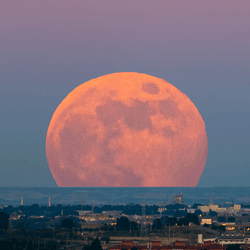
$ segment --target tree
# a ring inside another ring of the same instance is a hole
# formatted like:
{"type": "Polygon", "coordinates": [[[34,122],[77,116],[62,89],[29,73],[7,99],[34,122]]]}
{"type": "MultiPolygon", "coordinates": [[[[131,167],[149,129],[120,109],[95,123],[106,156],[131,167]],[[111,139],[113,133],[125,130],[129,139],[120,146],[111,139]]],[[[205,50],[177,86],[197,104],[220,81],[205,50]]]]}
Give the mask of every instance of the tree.
{"type": "Polygon", "coordinates": [[[55,241],[48,241],[50,242],[46,242],[46,244],[44,245],[45,246],[39,249],[43,250],[57,250],[59,248],[59,244],[55,241]]]}
{"type": "Polygon", "coordinates": [[[162,223],[160,219],[156,219],[153,221],[153,225],[152,228],[158,230],[158,229],[162,229],[162,223]]]}
{"type": "Polygon", "coordinates": [[[226,228],[227,227],[220,225],[222,226],[218,226],[217,230],[219,230],[223,232],[225,232],[226,228]]]}
{"type": "Polygon", "coordinates": [[[169,217],[167,216],[162,216],[161,219],[162,224],[165,224],[169,219],[169,217]]]}
{"type": "Polygon", "coordinates": [[[110,238],[108,237],[103,237],[102,236],[101,241],[105,241],[107,244],[110,240],[110,238]]]}
{"type": "Polygon", "coordinates": [[[189,213],[184,217],[187,219],[189,223],[192,222],[194,224],[199,225],[200,223],[199,224],[199,219],[197,215],[189,213]]]}
{"type": "Polygon", "coordinates": [[[6,230],[8,228],[9,220],[9,215],[3,212],[0,212],[0,228],[6,230]]]}
{"type": "Polygon", "coordinates": [[[94,240],[94,238],[90,236],[87,238],[88,244],[89,247],[89,242],[94,240]]]}
{"type": "Polygon", "coordinates": [[[117,230],[124,230],[129,231],[130,229],[130,223],[127,217],[122,216],[121,218],[117,218],[117,230]]]}
{"type": "Polygon", "coordinates": [[[192,207],[192,208],[197,209],[198,209],[198,206],[202,206],[202,204],[200,203],[194,203],[192,207]]]}
{"type": "Polygon", "coordinates": [[[189,222],[187,218],[183,217],[184,218],[180,218],[178,222],[178,225],[181,226],[188,226],[189,224],[189,222]]]}
{"type": "Polygon", "coordinates": [[[198,216],[199,216],[203,214],[204,213],[200,210],[198,209],[193,213],[198,216]]]}
{"type": "Polygon", "coordinates": [[[90,246],[86,246],[82,249],[85,250],[102,250],[101,242],[100,241],[98,237],[97,238],[93,240],[90,246]]]}
{"type": "Polygon", "coordinates": [[[64,228],[71,229],[74,227],[74,223],[71,219],[67,218],[65,219],[63,219],[60,226],[62,227],[60,228],[64,228]]]}
{"type": "Polygon", "coordinates": [[[217,231],[224,232],[226,227],[221,225],[222,226],[217,226],[214,224],[212,224],[211,227],[212,229],[217,231]]]}
{"type": "Polygon", "coordinates": [[[187,215],[187,210],[176,210],[173,215],[175,216],[173,217],[182,217],[187,215]]]}
{"type": "Polygon", "coordinates": [[[91,250],[90,247],[91,246],[85,246],[81,249],[84,250],[91,250]]]}
{"type": "Polygon", "coordinates": [[[138,230],[138,224],[134,221],[130,221],[131,231],[136,230],[138,230]]]}
{"type": "Polygon", "coordinates": [[[218,214],[217,213],[217,212],[210,210],[209,213],[210,218],[211,217],[216,216],[216,218],[218,214]]]}
{"type": "Polygon", "coordinates": [[[241,249],[241,248],[240,244],[230,244],[228,245],[227,246],[227,250],[237,250],[241,249]]]}
{"type": "Polygon", "coordinates": [[[229,217],[228,220],[228,222],[235,222],[235,217],[229,217]]]}
{"type": "Polygon", "coordinates": [[[169,226],[172,226],[176,224],[177,222],[177,218],[175,217],[171,217],[167,220],[166,224],[169,226]]]}
{"type": "Polygon", "coordinates": [[[218,222],[226,222],[227,221],[225,217],[223,216],[219,216],[217,219],[218,222]]]}
{"type": "Polygon", "coordinates": [[[0,246],[1,250],[7,250],[12,249],[13,246],[12,242],[11,242],[8,240],[2,240],[1,238],[0,242],[0,246]]]}

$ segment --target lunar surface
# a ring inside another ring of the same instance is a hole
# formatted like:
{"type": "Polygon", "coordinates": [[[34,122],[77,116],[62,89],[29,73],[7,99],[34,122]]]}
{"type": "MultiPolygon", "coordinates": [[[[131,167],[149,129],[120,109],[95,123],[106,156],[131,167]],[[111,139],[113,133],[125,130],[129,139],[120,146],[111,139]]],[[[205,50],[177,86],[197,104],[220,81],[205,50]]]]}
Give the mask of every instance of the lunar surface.
{"type": "Polygon", "coordinates": [[[91,80],[77,87],[63,100],[54,113],[48,128],[46,140],[46,153],[49,166],[55,180],[60,187],[92,187],[97,186],[124,187],[128,186],[149,187],[170,187],[183,186],[192,187],[197,184],[204,169],[207,157],[207,136],[204,122],[198,110],[188,97],[174,86],[164,80],[146,74],[125,72],[106,75],[91,80]]]}

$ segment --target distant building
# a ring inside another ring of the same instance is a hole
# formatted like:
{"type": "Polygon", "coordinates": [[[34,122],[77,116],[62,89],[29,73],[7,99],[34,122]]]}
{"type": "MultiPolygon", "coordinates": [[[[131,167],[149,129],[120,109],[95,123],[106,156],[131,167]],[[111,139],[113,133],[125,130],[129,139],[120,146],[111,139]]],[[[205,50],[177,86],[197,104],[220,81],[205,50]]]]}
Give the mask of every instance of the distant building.
{"type": "Polygon", "coordinates": [[[208,224],[206,225],[211,225],[212,223],[212,219],[204,218],[205,219],[201,219],[201,225],[208,224]]]}
{"type": "Polygon", "coordinates": [[[195,213],[196,209],[191,208],[187,208],[187,213],[195,213]]]}
{"type": "Polygon", "coordinates": [[[241,209],[241,205],[235,204],[234,206],[230,207],[220,207],[217,205],[209,204],[211,205],[199,206],[198,205],[198,209],[202,211],[204,213],[208,213],[211,211],[209,210],[214,211],[218,213],[223,213],[234,214],[238,214],[241,209]]]}
{"type": "Polygon", "coordinates": [[[159,213],[161,213],[168,210],[167,209],[166,207],[159,207],[158,210],[159,213]]]}
{"type": "Polygon", "coordinates": [[[250,243],[250,239],[245,237],[242,235],[227,234],[223,234],[220,236],[218,236],[218,240],[217,241],[218,243],[223,245],[234,244],[248,244],[250,243]]]}
{"type": "Polygon", "coordinates": [[[95,222],[87,222],[89,223],[85,222],[87,223],[81,223],[81,229],[98,229],[96,228],[101,229],[99,228],[103,227],[103,224],[95,222]]]}
{"type": "Polygon", "coordinates": [[[114,211],[102,211],[102,214],[110,216],[118,217],[121,216],[122,212],[123,211],[112,210],[114,211]]]}
{"type": "Polygon", "coordinates": [[[177,241],[172,245],[161,245],[161,241],[151,241],[147,242],[147,245],[134,245],[132,240],[127,240],[129,241],[122,241],[122,244],[111,247],[109,247],[109,250],[129,250],[133,249],[133,247],[139,250],[181,250],[179,249],[186,250],[227,250],[225,249],[227,248],[222,245],[216,244],[214,242],[210,241],[203,243],[202,243],[195,245],[186,245],[184,241],[177,241]]]}
{"type": "Polygon", "coordinates": [[[79,211],[78,210],[79,216],[83,216],[89,214],[93,213],[91,212],[93,211],[80,210],[79,211]]]}

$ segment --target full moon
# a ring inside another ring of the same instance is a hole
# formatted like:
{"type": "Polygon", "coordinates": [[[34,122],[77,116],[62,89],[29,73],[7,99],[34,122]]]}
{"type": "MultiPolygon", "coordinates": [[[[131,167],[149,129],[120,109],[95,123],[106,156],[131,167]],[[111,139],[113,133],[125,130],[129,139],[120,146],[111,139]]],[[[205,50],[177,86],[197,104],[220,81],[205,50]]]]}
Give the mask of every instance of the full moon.
{"type": "Polygon", "coordinates": [[[162,79],[142,73],[124,72],[110,74],[93,79],[82,84],[73,90],[59,105],[53,115],[48,128],[46,139],[46,153],[49,166],[56,183],[61,187],[125,187],[129,186],[146,187],[192,187],[197,185],[205,167],[207,156],[207,136],[204,122],[199,112],[193,103],[185,94],[169,83],[162,79]]]}

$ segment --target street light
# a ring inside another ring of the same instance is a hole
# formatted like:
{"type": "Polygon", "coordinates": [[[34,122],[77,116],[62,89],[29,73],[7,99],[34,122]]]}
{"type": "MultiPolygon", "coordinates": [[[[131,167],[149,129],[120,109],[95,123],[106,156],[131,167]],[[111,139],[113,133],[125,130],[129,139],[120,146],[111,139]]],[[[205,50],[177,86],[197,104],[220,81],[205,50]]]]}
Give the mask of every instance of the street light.
{"type": "Polygon", "coordinates": [[[42,239],[38,239],[38,250],[39,250],[39,241],[42,239]]]}

